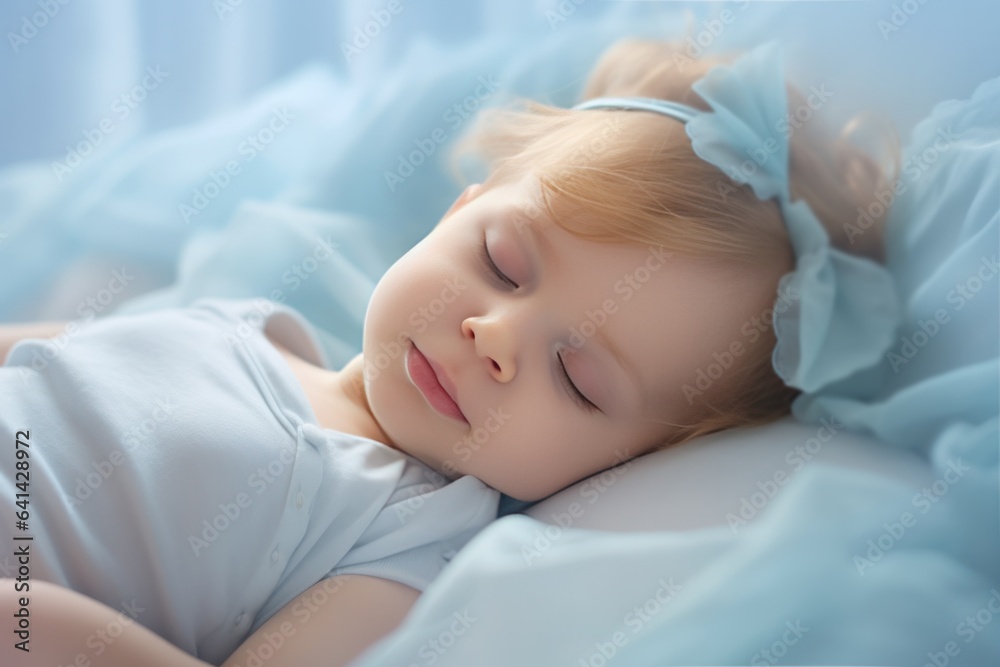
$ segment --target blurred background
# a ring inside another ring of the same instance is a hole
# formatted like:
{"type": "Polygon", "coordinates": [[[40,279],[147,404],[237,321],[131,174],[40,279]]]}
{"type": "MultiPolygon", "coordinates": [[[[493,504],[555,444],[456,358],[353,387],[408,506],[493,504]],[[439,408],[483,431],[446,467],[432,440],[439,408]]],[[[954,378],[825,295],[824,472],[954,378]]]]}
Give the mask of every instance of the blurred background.
{"type": "MultiPolygon", "coordinates": [[[[0,164],[59,157],[103,118],[113,116],[117,124],[102,150],[143,134],[191,122],[238,105],[259,90],[310,62],[320,62],[342,80],[359,82],[376,94],[403,62],[420,58],[420,43],[430,43],[454,56],[498,43],[494,56],[501,61],[530,56],[542,42],[610,20],[624,36],[633,31],[653,33],[686,12],[697,23],[729,9],[736,19],[711,45],[711,50],[760,38],[779,38],[798,52],[798,66],[822,76],[836,72],[845,94],[833,103],[838,107],[863,102],[875,110],[892,110],[903,128],[925,115],[937,99],[966,96],[986,73],[1000,74],[1000,53],[995,40],[1000,8],[988,0],[883,2],[879,1],[694,2],[599,0],[495,0],[433,3],[410,0],[179,0],[172,2],[142,2],[138,0],[14,0],[0,5],[0,21],[6,41],[0,60],[2,142],[0,164]],[[112,108],[116,99],[134,88],[151,65],[169,76],[123,119],[112,108]],[[880,28],[879,19],[892,24],[894,5],[906,21],[880,28]]],[[[583,72],[570,66],[562,83],[573,86],[583,72]]],[[[579,50],[586,45],[566,44],[566,49],[579,50]]]]}
{"type": "Polygon", "coordinates": [[[478,109],[526,97],[565,107],[575,103],[594,62],[611,43],[626,37],[687,38],[691,55],[749,48],[772,38],[785,46],[788,76],[804,90],[821,85],[832,93],[819,112],[836,129],[863,111],[893,122],[905,147],[914,124],[942,100],[967,98],[979,83],[1000,73],[994,28],[1000,24],[1000,4],[986,0],[759,1],[709,2],[602,0],[492,0],[432,3],[409,0],[179,0],[171,3],[130,0],[17,0],[0,5],[4,47],[0,49],[0,322],[73,318],[114,267],[128,266],[139,277],[104,312],[185,303],[200,295],[243,296],[268,292],[259,277],[282,238],[243,247],[238,258],[221,259],[221,245],[301,220],[309,232],[337,230],[346,267],[330,268],[287,303],[305,311],[321,297],[341,301],[343,308],[319,323],[342,343],[328,342],[334,359],[342,359],[358,344],[366,296],[385,269],[431,229],[463,187],[447,172],[446,150],[470,127],[478,109]],[[253,225],[237,214],[252,201],[271,204],[270,222],[255,208],[253,225]],[[347,279],[354,287],[349,304],[341,287],[347,279]],[[307,220],[273,205],[315,215],[307,220]],[[134,298],[159,291],[139,304],[134,298]]]}

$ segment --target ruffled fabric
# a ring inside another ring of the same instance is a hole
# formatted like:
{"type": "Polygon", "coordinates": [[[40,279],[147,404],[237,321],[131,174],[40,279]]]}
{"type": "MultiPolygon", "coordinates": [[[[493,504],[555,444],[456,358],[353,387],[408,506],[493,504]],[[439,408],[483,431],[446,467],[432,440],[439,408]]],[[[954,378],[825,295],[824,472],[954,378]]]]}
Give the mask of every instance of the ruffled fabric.
{"type": "MultiPolygon", "coordinates": [[[[886,222],[886,264],[896,283],[903,310],[901,322],[884,354],[864,374],[835,383],[812,395],[801,395],[793,405],[793,414],[802,421],[814,422],[820,415],[833,414],[850,428],[873,433],[888,442],[917,450],[928,456],[942,456],[944,431],[955,422],[977,426],[996,419],[1000,400],[1000,286],[998,255],[1000,251],[1000,77],[982,83],[968,100],[948,100],[937,105],[929,117],[915,127],[912,141],[903,154],[899,191],[886,222]]],[[[975,457],[987,466],[996,466],[998,442],[994,441],[975,457]]]]}
{"type": "Polygon", "coordinates": [[[780,130],[788,112],[782,47],[773,40],[754,49],[732,64],[715,67],[692,87],[711,107],[714,112],[699,114],[685,125],[695,153],[741,184],[749,184],[760,200],[777,199],[796,255],[796,269],[782,278],[779,285],[784,308],[776,308],[773,321],[777,342],[772,358],[775,371],[789,385],[810,393],[876,363],[891,343],[901,314],[892,278],[885,268],[868,259],[851,256],[831,246],[827,232],[805,200],[791,202],[789,182],[789,133],[780,130]]]}
{"type": "MultiPolygon", "coordinates": [[[[503,664],[620,664],[638,667],[704,664],[944,665],[964,667],[999,664],[1000,642],[996,614],[1000,600],[1000,450],[999,275],[994,274],[1000,238],[1000,78],[984,83],[968,101],[942,103],[917,129],[903,156],[903,174],[912,174],[887,221],[887,269],[901,298],[902,324],[887,352],[872,365],[800,398],[793,407],[800,420],[835,424],[837,435],[824,447],[842,449],[854,429],[874,431],[888,446],[915,451],[929,462],[926,479],[903,483],[877,470],[808,462],[738,535],[719,526],[688,531],[628,532],[579,529],[565,516],[506,516],[475,536],[426,593],[394,636],[362,657],[358,667],[404,664],[448,632],[457,610],[468,610],[477,622],[441,654],[435,665],[503,664]],[[942,309],[948,318],[935,329],[930,323],[942,309]]],[[[810,441],[789,441],[789,457],[810,441]]],[[[844,275],[843,266],[832,265],[834,276],[844,275]]]]}

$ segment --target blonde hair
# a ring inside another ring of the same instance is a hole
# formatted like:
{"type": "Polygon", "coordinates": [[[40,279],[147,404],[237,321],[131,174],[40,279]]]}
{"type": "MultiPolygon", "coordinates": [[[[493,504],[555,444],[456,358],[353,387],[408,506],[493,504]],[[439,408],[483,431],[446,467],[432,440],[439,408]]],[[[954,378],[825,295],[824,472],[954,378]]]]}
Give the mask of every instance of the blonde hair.
{"type": "MultiPolygon", "coordinates": [[[[519,99],[525,108],[489,109],[482,111],[471,131],[460,140],[450,155],[452,172],[463,182],[459,161],[468,154],[481,158],[490,170],[483,190],[520,178],[529,171],[538,175],[546,214],[565,230],[585,239],[615,243],[651,244],[684,255],[718,258],[721,264],[770,267],[775,295],[779,276],[794,269],[794,255],[776,201],[760,201],[749,186],[740,184],[694,154],[682,123],[653,113],[598,110],[576,111],[519,99]],[[587,215],[558,215],[561,206],[587,215]]],[[[885,209],[857,236],[846,232],[858,217],[857,207],[867,208],[892,180],[870,158],[846,140],[860,126],[857,116],[845,127],[837,141],[831,142],[816,119],[789,126],[791,198],[806,200],[826,228],[834,246],[881,261],[885,209]]],[[[724,429],[768,423],[787,414],[798,390],[785,385],[775,372],[770,359],[776,338],[769,325],[758,341],[726,371],[727,383],[715,383],[692,404],[694,420],[677,426],[649,452],[724,429]]],[[[715,65],[735,61],[739,53],[692,60],[685,54],[682,43],[626,39],[611,46],[601,57],[586,84],[582,99],[607,96],[644,96],[676,101],[705,110],[712,110],[690,87],[715,65]]],[[[789,83],[787,87],[790,114],[807,108],[804,96],[789,83]]],[[[898,138],[891,127],[894,175],[899,171],[898,138]]]]}

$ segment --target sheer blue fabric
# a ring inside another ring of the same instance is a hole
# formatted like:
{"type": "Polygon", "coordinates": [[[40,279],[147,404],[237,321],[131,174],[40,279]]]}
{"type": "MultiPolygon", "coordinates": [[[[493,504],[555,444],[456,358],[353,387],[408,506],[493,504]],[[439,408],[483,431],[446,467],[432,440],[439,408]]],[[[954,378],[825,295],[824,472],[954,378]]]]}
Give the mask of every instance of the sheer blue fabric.
{"type": "Polygon", "coordinates": [[[684,122],[695,154],[714,165],[740,185],[750,185],[760,200],[777,199],[796,257],[796,268],[781,279],[778,290],[781,306],[774,309],[773,323],[778,341],[773,354],[774,369],[788,385],[811,392],[874,363],[889,346],[901,311],[887,270],[872,261],[845,253],[831,246],[828,234],[806,201],[791,201],[789,178],[789,141],[794,130],[789,123],[782,47],[773,40],[754,49],[730,66],[717,66],[691,87],[713,108],[707,113],[676,102],[640,97],[595,98],[576,105],[573,109],[616,109],[659,113],[684,122]]]}
{"type": "MultiPolygon", "coordinates": [[[[903,153],[902,178],[886,228],[886,270],[899,303],[899,316],[877,316],[878,342],[866,339],[868,323],[854,319],[863,332],[841,332],[836,321],[824,332],[820,315],[804,317],[802,326],[819,335],[800,356],[799,376],[823,385],[798,397],[793,413],[802,422],[833,423],[877,435],[887,446],[915,450],[929,461],[927,483],[901,484],[876,474],[832,466],[806,466],[738,536],[721,527],[686,532],[616,533],[561,527],[520,515],[503,517],[474,538],[428,591],[393,640],[373,649],[358,663],[364,667],[394,664],[432,650],[434,639],[448,638],[454,613],[467,611],[477,622],[440,655],[437,665],[462,665],[487,655],[496,664],[623,664],[633,666],[712,664],[942,664],[978,667],[1000,659],[1000,467],[1000,346],[998,254],[1000,243],[1000,78],[982,83],[969,99],[942,102],[917,127],[903,153]],[[855,371],[847,376],[834,368],[843,358],[855,371]],[[856,338],[865,352],[847,349],[856,338]]],[[[829,251],[803,208],[799,266],[804,288],[823,298],[811,313],[845,313],[849,319],[878,308],[871,295],[840,279],[847,274],[862,282],[870,268],[848,264],[829,251]],[[847,308],[839,299],[857,299],[847,308]]],[[[734,140],[749,146],[753,130],[733,121],[734,140]]],[[[781,195],[780,180],[757,182],[758,194],[781,195]]],[[[721,141],[712,149],[720,162],[729,158],[721,141]]],[[[717,75],[717,85],[734,76],[726,69],[717,75]]],[[[766,116],[749,116],[764,128],[766,116]]]]}
{"type": "Polygon", "coordinates": [[[785,121],[788,111],[782,46],[772,41],[757,47],[730,66],[717,66],[692,87],[713,109],[713,113],[696,115],[685,127],[696,153],[739,181],[744,178],[760,199],[777,198],[796,257],[796,269],[782,278],[777,292],[788,295],[784,309],[775,308],[774,323],[777,342],[772,359],[776,371],[788,385],[811,392],[874,363],[890,344],[899,319],[899,308],[892,281],[887,271],[873,261],[845,253],[831,246],[828,234],[806,201],[791,201],[789,181],[789,151],[790,125],[785,121]]]}

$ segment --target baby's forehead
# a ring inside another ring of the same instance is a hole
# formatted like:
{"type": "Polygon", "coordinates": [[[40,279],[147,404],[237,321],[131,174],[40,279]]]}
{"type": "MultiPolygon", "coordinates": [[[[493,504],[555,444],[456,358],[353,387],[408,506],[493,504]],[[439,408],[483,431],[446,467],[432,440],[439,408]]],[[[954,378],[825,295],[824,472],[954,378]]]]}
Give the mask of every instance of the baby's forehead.
{"type": "Polygon", "coordinates": [[[538,231],[545,233],[549,231],[575,233],[576,229],[583,227],[593,229],[602,227],[598,214],[588,210],[566,196],[553,191],[536,181],[533,185],[526,187],[523,181],[503,185],[497,190],[495,204],[504,211],[514,229],[519,233],[538,231]]]}
{"type": "Polygon", "coordinates": [[[519,214],[527,221],[543,222],[551,220],[546,209],[546,200],[550,205],[559,194],[549,191],[538,179],[533,173],[514,177],[508,177],[495,181],[487,180],[485,186],[485,194],[493,200],[495,204],[509,209],[519,214]]]}

